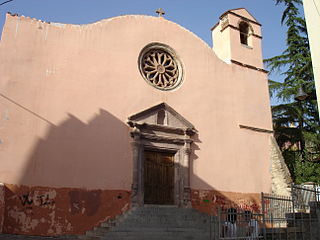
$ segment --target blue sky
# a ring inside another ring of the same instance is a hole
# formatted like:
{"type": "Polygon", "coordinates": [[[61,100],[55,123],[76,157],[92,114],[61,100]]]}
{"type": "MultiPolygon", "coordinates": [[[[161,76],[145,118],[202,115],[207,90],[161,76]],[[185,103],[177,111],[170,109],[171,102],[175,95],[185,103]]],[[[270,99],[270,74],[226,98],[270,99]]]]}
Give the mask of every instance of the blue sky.
{"type": "MultiPolygon", "coordinates": [[[[179,24],[193,32],[205,41],[212,47],[211,33],[210,28],[217,22],[220,15],[224,12],[230,9],[242,7],[246,8],[262,25],[263,41],[263,55],[265,59],[280,54],[285,48],[285,38],[286,28],[281,25],[280,21],[284,6],[276,6],[274,0],[175,0],[95,0],[14,0],[0,7],[0,29],[2,30],[5,19],[5,12],[10,12],[50,22],[55,22],[79,24],[85,24],[94,22],[103,19],[121,15],[133,14],[156,15],[155,10],[160,7],[166,11],[165,18],[179,24]]],[[[280,73],[270,76],[275,80],[281,80],[280,73]]],[[[0,0],[0,3],[6,1],[0,0]]]]}

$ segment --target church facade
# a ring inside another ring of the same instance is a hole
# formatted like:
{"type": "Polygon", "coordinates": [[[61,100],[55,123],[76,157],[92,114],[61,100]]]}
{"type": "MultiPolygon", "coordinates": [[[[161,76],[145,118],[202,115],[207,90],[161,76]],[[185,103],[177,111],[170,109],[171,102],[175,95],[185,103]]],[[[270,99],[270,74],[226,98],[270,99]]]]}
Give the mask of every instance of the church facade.
{"type": "Polygon", "coordinates": [[[7,14],[0,44],[0,158],[1,162],[0,223],[3,233],[38,235],[54,235],[81,234],[108,219],[124,213],[134,205],[155,204],[176,205],[183,208],[194,208],[214,215],[216,207],[239,207],[258,211],[260,207],[260,192],[271,192],[270,155],[270,138],[272,134],[272,126],[268,90],[267,73],[263,68],[261,45],[261,24],[246,10],[241,8],[226,11],[212,29],[213,49],[191,32],[177,24],[160,17],[127,15],[103,20],[92,24],[76,25],[49,23],[21,16],[7,14]]]}

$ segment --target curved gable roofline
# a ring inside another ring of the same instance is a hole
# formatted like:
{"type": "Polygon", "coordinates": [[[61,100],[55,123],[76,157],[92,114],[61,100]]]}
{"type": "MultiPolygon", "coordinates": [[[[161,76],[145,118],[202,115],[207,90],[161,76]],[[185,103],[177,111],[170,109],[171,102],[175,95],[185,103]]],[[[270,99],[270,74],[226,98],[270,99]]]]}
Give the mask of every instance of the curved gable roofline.
{"type": "Polygon", "coordinates": [[[209,44],[202,39],[194,33],[188,29],[172,21],[162,18],[154,16],[142,15],[125,15],[117,16],[99,20],[98,21],[86,24],[74,24],[54,22],[48,22],[34,18],[16,14],[7,13],[5,25],[8,20],[8,18],[20,20],[23,20],[30,23],[39,23],[45,25],[52,26],[58,28],[67,28],[80,29],[78,30],[89,28],[93,26],[97,26],[103,24],[107,24],[111,23],[115,21],[119,21],[127,19],[136,19],[138,18],[148,20],[154,20],[166,22],[176,27],[187,34],[191,35],[193,38],[197,39],[202,46],[209,52],[219,61],[224,64],[229,65],[218,57],[214,51],[209,45],[209,44]]]}
{"type": "Polygon", "coordinates": [[[202,44],[204,46],[209,50],[216,56],[216,55],[210,46],[201,38],[190,30],[172,21],[168,20],[164,18],[160,18],[155,16],[143,15],[124,15],[107,18],[96,21],[91,23],[83,24],[71,24],[67,23],[51,22],[47,22],[39,19],[33,18],[27,16],[15,14],[10,14],[12,13],[8,12],[6,18],[10,17],[12,18],[23,19],[27,21],[34,22],[38,22],[44,24],[46,24],[60,28],[72,27],[75,28],[83,28],[90,27],[90,26],[102,24],[120,20],[128,18],[135,18],[158,19],[162,21],[165,21],[176,26],[177,27],[181,30],[192,35],[194,37],[198,39],[202,44]]]}
{"type": "Polygon", "coordinates": [[[166,19],[153,16],[145,15],[124,15],[107,18],[96,21],[91,23],[83,24],[72,24],[66,23],[52,22],[48,22],[38,19],[22,15],[14,14],[7,12],[7,17],[21,19],[32,22],[38,22],[44,24],[51,25],[60,28],[70,27],[79,28],[84,28],[89,27],[93,25],[97,25],[107,23],[124,19],[133,18],[143,18],[158,19],[162,21],[165,21],[176,26],[182,30],[192,35],[196,38],[202,42],[202,44],[212,51],[211,47],[202,39],[190,30],[172,21],[166,19]]]}
{"type": "Polygon", "coordinates": [[[192,35],[199,40],[209,49],[212,50],[210,46],[201,38],[190,30],[174,22],[167,19],[154,16],[144,15],[121,15],[123,16],[118,16],[104,19],[97,21],[93,23],[81,25],[78,26],[84,26],[88,25],[97,24],[103,23],[111,21],[118,20],[126,18],[143,18],[158,19],[162,21],[167,21],[167,22],[176,26],[182,30],[192,35]]]}

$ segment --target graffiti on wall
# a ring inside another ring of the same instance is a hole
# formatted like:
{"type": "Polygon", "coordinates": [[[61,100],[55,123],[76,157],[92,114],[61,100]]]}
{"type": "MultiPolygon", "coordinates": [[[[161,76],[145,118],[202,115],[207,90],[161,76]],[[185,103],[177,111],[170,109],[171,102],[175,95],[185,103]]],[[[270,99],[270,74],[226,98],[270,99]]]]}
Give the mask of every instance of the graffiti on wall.
{"type": "Polygon", "coordinates": [[[91,229],[107,219],[111,219],[121,214],[130,208],[130,200],[131,192],[124,190],[93,190],[69,188],[35,187],[8,185],[6,187],[5,221],[3,225],[3,231],[7,233],[14,234],[41,235],[48,236],[63,235],[84,234],[86,230],[91,229]]]}
{"type": "Polygon", "coordinates": [[[55,205],[55,201],[56,193],[55,191],[51,191],[43,193],[41,193],[38,191],[30,191],[19,195],[19,200],[22,206],[29,210],[35,207],[53,208],[55,205]]]}
{"type": "Polygon", "coordinates": [[[210,190],[192,190],[192,203],[193,207],[201,211],[206,212],[212,214],[217,214],[217,209],[219,208],[223,210],[227,209],[232,207],[245,210],[249,210],[254,212],[258,212],[261,210],[261,206],[260,202],[257,197],[257,194],[253,194],[229,193],[223,194],[220,192],[214,190],[208,191],[210,190]]]}
{"type": "Polygon", "coordinates": [[[46,194],[34,196],[34,193],[32,192],[28,192],[28,193],[20,195],[19,198],[23,206],[33,206],[31,205],[46,207],[44,206],[54,205],[55,203],[56,202],[52,199],[51,199],[49,194],[48,193],[46,194]]]}

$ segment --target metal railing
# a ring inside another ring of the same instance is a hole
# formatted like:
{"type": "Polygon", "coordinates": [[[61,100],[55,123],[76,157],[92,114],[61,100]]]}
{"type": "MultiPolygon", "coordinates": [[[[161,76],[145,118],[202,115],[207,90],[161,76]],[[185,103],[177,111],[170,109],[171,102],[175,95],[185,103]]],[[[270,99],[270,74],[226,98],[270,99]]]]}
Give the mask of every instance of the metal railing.
{"type": "Polygon", "coordinates": [[[279,195],[262,193],[262,209],[264,216],[264,220],[268,228],[269,226],[273,228],[275,224],[278,227],[286,227],[287,219],[287,213],[291,213],[294,212],[294,202],[292,197],[286,196],[281,196],[279,195]]]}
{"type": "Polygon", "coordinates": [[[296,185],[292,185],[291,191],[292,195],[290,196],[283,196],[272,194],[268,194],[262,193],[262,202],[263,220],[266,226],[265,239],[276,240],[288,239],[297,240],[312,240],[319,239],[319,229],[318,224],[319,210],[319,194],[318,187],[296,185]]]}
{"type": "Polygon", "coordinates": [[[293,214],[294,210],[294,202],[292,196],[281,196],[279,195],[262,193],[261,197],[262,201],[263,220],[266,227],[264,235],[265,239],[270,239],[274,240],[283,239],[296,239],[296,234],[289,234],[288,229],[288,223],[295,223],[295,215],[293,214]]]}
{"type": "Polygon", "coordinates": [[[232,240],[230,239],[239,240],[241,239],[246,240],[256,240],[265,238],[263,233],[265,228],[263,224],[263,214],[259,213],[255,213],[244,209],[230,208],[228,209],[218,209],[218,219],[219,227],[218,225],[219,233],[219,239],[228,240],[226,239],[232,240]]]}
{"type": "Polygon", "coordinates": [[[298,212],[310,212],[310,204],[312,203],[316,203],[320,202],[320,190],[319,185],[313,184],[304,185],[300,185],[292,184],[291,188],[291,192],[295,207],[295,211],[298,212]]]}

